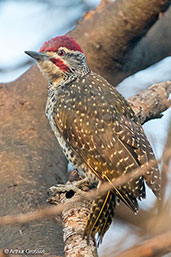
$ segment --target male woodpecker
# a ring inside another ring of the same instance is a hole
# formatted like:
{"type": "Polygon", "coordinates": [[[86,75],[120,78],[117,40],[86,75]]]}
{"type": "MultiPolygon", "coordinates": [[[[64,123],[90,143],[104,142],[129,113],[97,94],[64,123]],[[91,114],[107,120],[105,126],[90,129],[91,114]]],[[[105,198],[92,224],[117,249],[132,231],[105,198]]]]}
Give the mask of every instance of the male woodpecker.
{"type": "MultiPolygon", "coordinates": [[[[44,43],[39,52],[27,51],[25,52],[36,60],[40,69],[48,80],[48,96],[46,106],[46,116],[48,117],[50,125],[64,153],[68,159],[75,167],[79,171],[86,176],[92,181],[97,181],[100,183],[107,181],[112,184],[115,179],[126,174],[150,161],[155,161],[154,154],[141,126],[138,121],[131,107],[121,94],[110,84],[104,78],[90,70],[87,65],[85,56],[81,48],[71,37],[63,36],[58,36],[44,43]]],[[[113,189],[108,191],[102,196],[94,200],[85,229],[85,235],[93,237],[98,233],[100,242],[111,224],[117,197],[122,201],[136,213],[138,210],[138,204],[137,199],[141,199],[146,197],[144,181],[152,190],[156,197],[160,197],[160,175],[157,165],[149,168],[145,174],[135,179],[131,179],[124,185],[116,187],[113,184],[113,189]]]]}

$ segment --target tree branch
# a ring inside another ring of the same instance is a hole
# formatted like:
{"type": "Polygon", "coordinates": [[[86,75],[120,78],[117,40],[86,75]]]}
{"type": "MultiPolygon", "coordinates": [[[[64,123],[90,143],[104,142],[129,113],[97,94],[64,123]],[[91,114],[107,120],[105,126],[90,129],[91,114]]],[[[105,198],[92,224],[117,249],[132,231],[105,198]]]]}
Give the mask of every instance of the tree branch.
{"type": "MultiPolygon", "coordinates": [[[[8,215],[0,217],[0,226],[20,224],[40,219],[57,215],[64,211],[64,212],[68,211],[70,217],[70,211],[71,207],[78,207],[81,211],[80,203],[83,208],[89,213],[89,209],[90,205],[85,206],[85,203],[82,201],[90,201],[99,196],[104,194],[106,191],[111,190],[113,186],[117,187],[122,185],[133,179],[142,175],[150,168],[157,164],[154,160],[143,165],[143,167],[140,167],[125,175],[126,176],[121,176],[114,180],[112,184],[106,182],[101,185],[100,188],[92,190],[89,192],[83,192],[73,185],[73,181],[71,182],[68,181],[66,185],[61,184],[51,188],[51,190],[54,194],[55,198],[53,197],[48,200],[52,203],[59,204],[55,207],[48,207],[38,210],[30,212],[26,214],[12,215],[8,215]],[[60,194],[63,197],[59,197],[60,194]]],[[[80,211],[76,213],[79,214],[79,218],[78,219],[85,215],[81,215],[80,216],[80,211]]],[[[171,156],[171,151],[169,148],[168,156],[171,156]]],[[[66,220],[66,212],[64,216],[66,220]]],[[[74,210],[71,214],[74,215],[74,210]]],[[[162,158],[160,161],[161,162],[162,158]]]]}
{"type": "Polygon", "coordinates": [[[171,230],[160,235],[147,240],[128,249],[122,252],[121,252],[117,255],[114,257],[155,257],[159,257],[171,252],[171,230]]]}
{"type": "MultiPolygon", "coordinates": [[[[32,221],[37,219],[50,217],[58,214],[62,212],[63,225],[64,229],[65,253],[66,256],[74,257],[81,253],[84,256],[97,256],[97,252],[94,244],[91,238],[88,247],[87,244],[87,240],[83,238],[83,234],[86,222],[90,207],[91,202],[90,201],[91,200],[101,195],[108,190],[111,189],[111,185],[107,182],[103,184],[100,188],[89,192],[87,194],[83,193],[80,195],[76,192],[69,197],[69,192],[71,195],[71,187],[70,182],[65,186],[59,186],[61,194],[56,194],[53,188],[55,197],[50,201],[59,205],[55,207],[45,208],[41,210],[30,213],[25,214],[21,214],[14,216],[5,216],[0,218],[0,225],[9,225],[19,224],[32,221]],[[66,191],[68,185],[69,187],[69,191],[66,191]]],[[[132,172],[113,181],[114,186],[116,187],[124,184],[131,179],[141,175],[145,172],[156,163],[150,162],[142,167],[144,168],[139,168],[132,172]]],[[[171,157],[171,151],[169,150],[166,155],[171,157]]],[[[153,215],[153,219],[155,218],[153,215]]]]}
{"type": "Polygon", "coordinates": [[[167,0],[147,0],[120,0],[108,4],[100,13],[96,12],[87,19],[83,19],[74,30],[68,33],[68,35],[73,37],[78,41],[86,55],[89,67],[94,71],[100,74],[115,85],[128,75],[122,73],[123,66],[125,65],[126,60],[126,56],[129,52],[146,33],[157,20],[160,13],[168,8],[171,2],[167,0]]]}
{"type": "Polygon", "coordinates": [[[142,70],[159,61],[166,57],[171,55],[171,28],[170,24],[171,14],[171,6],[166,13],[160,15],[159,19],[152,27],[148,32],[145,37],[142,38],[132,50],[128,53],[127,57],[123,66],[123,70],[127,76],[135,73],[140,70],[142,70]]]}
{"type": "Polygon", "coordinates": [[[66,208],[62,211],[63,229],[64,236],[65,250],[65,257],[85,256],[98,257],[97,253],[97,249],[92,239],[90,239],[88,245],[87,243],[87,239],[83,237],[85,226],[90,209],[91,201],[88,202],[84,200],[80,202],[80,200],[77,194],[76,194],[71,198],[73,199],[67,198],[66,199],[66,194],[62,194],[59,198],[59,202],[65,204],[69,203],[72,201],[73,203],[79,201],[79,206],[80,207],[76,206],[73,205],[71,209],[66,208]]]}
{"type": "MultiPolygon", "coordinates": [[[[17,215],[18,216],[5,216],[0,218],[0,225],[13,225],[17,223],[21,224],[22,223],[32,221],[37,219],[44,218],[56,215],[62,212],[63,226],[64,233],[65,251],[65,255],[71,257],[77,256],[78,253],[84,256],[97,256],[97,251],[94,244],[91,238],[88,246],[87,241],[84,237],[83,239],[83,234],[86,222],[90,207],[91,202],[90,201],[110,189],[111,189],[111,185],[107,182],[100,187],[100,188],[86,194],[84,193],[80,195],[80,197],[78,193],[73,194],[69,197],[68,193],[75,192],[70,189],[70,181],[69,184],[69,191],[66,191],[67,186],[59,186],[61,194],[60,195],[55,193],[55,198],[53,199],[53,203],[57,203],[59,205],[55,207],[45,208],[41,210],[30,213],[17,215]],[[86,201],[89,200],[89,202],[86,201]]],[[[145,172],[156,163],[150,162],[142,167],[144,168],[139,168],[132,172],[115,180],[113,183],[115,187],[122,185],[126,183],[131,179],[141,175],[145,172]]],[[[171,151],[167,151],[167,156],[171,156],[171,151]]]]}
{"type": "Polygon", "coordinates": [[[141,92],[136,95],[129,98],[128,101],[133,109],[141,124],[143,124],[149,120],[152,119],[157,118],[161,118],[161,112],[162,112],[168,109],[171,105],[171,100],[168,100],[169,96],[171,92],[171,82],[167,80],[167,82],[158,83],[151,86],[146,90],[141,91],[141,92]]]}

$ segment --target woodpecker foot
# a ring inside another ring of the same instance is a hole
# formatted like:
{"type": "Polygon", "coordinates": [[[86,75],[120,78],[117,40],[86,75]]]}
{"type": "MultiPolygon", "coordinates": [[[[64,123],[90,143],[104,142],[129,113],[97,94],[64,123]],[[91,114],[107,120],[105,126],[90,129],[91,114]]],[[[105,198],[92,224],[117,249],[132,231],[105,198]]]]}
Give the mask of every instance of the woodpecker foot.
{"type": "Polygon", "coordinates": [[[48,193],[49,197],[48,202],[51,203],[57,204],[58,199],[57,195],[58,197],[61,193],[65,194],[66,198],[72,198],[75,194],[76,193],[80,195],[82,194],[82,191],[88,191],[94,186],[89,182],[88,178],[84,178],[78,181],[69,182],[69,180],[65,185],[63,184],[59,184],[55,186],[53,186],[48,189],[48,193]]]}
{"type": "Polygon", "coordinates": [[[73,170],[75,171],[70,172],[68,180],[70,182],[79,181],[83,179],[84,177],[80,175],[80,174],[77,170],[73,170]]]}

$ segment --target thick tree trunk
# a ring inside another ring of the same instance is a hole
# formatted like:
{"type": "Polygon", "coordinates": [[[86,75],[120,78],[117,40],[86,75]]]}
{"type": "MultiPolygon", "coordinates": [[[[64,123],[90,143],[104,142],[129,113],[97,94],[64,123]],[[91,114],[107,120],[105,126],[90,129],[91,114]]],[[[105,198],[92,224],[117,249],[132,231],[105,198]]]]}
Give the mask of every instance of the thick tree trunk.
{"type": "MultiPolygon", "coordinates": [[[[32,68],[21,77],[18,81],[7,84],[1,84],[0,91],[0,131],[0,175],[1,179],[0,186],[0,215],[23,213],[34,210],[46,205],[47,195],[47,188],[56,183],[64,183],[67,177],[66,168],[66,161],[49,126],[48,122],[44,114],[45,105],[47,93],[47,83],[40,75],[36,68],[32,68]]],[[[0,248],[19,248],[24,249],[28,248],[33,249],[37,248],[46,250],[44,253],[63,254],[64,245],[63,244],[63,236],[61,224],[58,220],[51,220],[34,222],[30,224],[18,225],[14,227],[7,226],[0,229],[0,248]],[[50,244],[46,243],[50,240],[50,244]]]]}

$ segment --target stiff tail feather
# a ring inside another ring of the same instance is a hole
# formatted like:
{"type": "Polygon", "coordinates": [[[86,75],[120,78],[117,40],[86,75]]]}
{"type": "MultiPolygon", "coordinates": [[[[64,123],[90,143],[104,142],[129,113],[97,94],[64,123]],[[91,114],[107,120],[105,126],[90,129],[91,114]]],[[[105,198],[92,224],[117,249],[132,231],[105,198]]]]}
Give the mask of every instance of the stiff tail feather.
{"type": "Polygon", "coordinates": [[[116,197],[114,193],[110,191],[108,191],[105,195],[98,198],[93,202],[89,216],[87,222],[84,234],[84,237],[87,237],[87,239],[91,236],[95,241],[95,236],[97,232],[98,234],[97,245],[99,245],[102,241],[103,237],[105,233],[108,229],[112,221],[112,219],[114,215],[114,210],[116,203],[116,197]]]}

